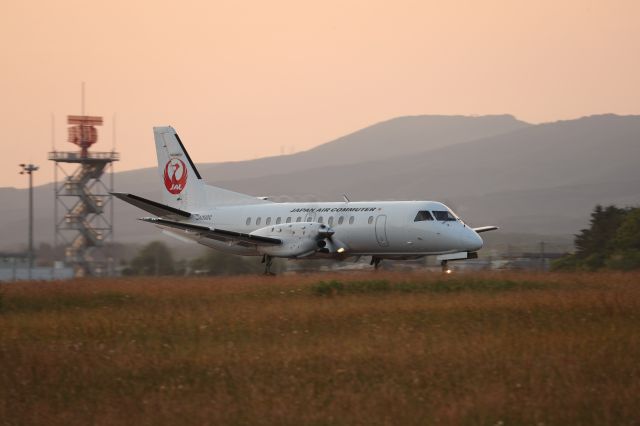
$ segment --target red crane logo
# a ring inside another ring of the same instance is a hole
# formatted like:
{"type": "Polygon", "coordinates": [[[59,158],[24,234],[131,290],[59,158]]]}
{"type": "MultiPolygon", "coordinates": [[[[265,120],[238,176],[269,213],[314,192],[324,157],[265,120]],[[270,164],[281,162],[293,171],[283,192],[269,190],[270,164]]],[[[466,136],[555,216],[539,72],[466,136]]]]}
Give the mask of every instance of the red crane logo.
{"type": "Polygon", "coordinates": [[[170,193],[175,195],[181,193],[185,189],[187,180],[187,169],[184,162],[182,160],[173,158],[169,160],[166,164],[164,172],[164,183],[166,188],[170,193]]]}

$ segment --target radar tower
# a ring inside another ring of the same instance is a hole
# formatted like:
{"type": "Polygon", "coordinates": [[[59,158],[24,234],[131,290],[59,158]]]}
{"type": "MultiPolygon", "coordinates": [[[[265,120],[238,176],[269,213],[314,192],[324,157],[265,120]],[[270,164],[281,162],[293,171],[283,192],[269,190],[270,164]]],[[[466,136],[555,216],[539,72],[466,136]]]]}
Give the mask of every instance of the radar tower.
{"type": "Polygon", "coordinates": [[[83,94],[82,115],[71,115],[67,117],[68,129],[68,141],[78,146],[80,151],[50,151],[48,158],[55,163],[54,181],[55,203],[54,209],[56,246],[60,242],[66,245],[65,252],[66,263],[73,265],[75,277],[110,275],[112,260],[104,250],[105,242],[113,242],[113,198],[110,193],[113,189],[113,163],[119,160],[119,154],[113,149],[109,152],[90,151],[90,147],[98,141],[97,127],[103,124],[102,117],[84,115],[84,92],[83,94]]]}

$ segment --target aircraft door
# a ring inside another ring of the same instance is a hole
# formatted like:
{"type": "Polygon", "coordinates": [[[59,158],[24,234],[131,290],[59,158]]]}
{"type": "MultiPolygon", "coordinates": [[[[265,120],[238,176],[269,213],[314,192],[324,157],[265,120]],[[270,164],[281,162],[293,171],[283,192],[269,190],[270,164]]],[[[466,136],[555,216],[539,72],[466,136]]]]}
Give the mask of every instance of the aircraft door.
{"type": "Polygon", "coordinates": [[[389,242],[387,238],[386,227],[387,215],[380,215],[376,217],[375,226],[375,232],[377,241],[380,246],[385,247],[389,247],[389,242]]]}

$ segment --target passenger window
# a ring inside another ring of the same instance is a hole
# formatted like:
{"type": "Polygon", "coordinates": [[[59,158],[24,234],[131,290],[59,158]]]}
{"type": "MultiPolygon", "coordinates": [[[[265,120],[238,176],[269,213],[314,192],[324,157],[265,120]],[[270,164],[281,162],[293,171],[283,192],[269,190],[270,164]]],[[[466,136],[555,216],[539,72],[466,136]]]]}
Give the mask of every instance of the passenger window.
{"type": "Polygon", "coordinates": [[[266,220],[266,225],[270,225],[271,223],[271,217],[268,217],[266,220]]]}
{"type": "Polygon", "coordinates": [[[355,219],[354,216],[351,216],[349,219],[349,223],[350,225],[353,224],[355,219]]]}
{"type": "Polygon", "coordinates": [[[448,211],[433,211],[434,217],[435,215],[436,220],[441,221],[455,221],[457,220],[455,216],[448,211]]]}
{"type": "Polygon", "coordinates": [[[334,219],[332,215],[331,217],[329,217],[328,221],[328,225],[331,226],[333,226],[334,219]]]}
{"type": "Polygon", "coordinates": [[[414,220],[414,222],[423,221],[433,221],[433,217],[429,211],[419,211],[416,216],[414,220]]]}
{"type": "Polygon", "coordinates": [[[323,218],[321,215],[318,219],[318,223],[323,223],[323,218]]]}
{"type": "Polygon", "coordinates": [[[280,224],[281,222],[281,217],[277,217],[276,222],[276,224],[280,224]]]}
{"type": "Polygon", "coordinates": [[[256,225],[260,225],[261,221],[261,219],[259,216],[256,220],[256,225]]]}
{"type": "Polygon", "coordinates": [[[338,225],[342,225],[344,221],[344,217],[342,216],[340,216],[338,221],[338,225]]]}
{"type": "Polygon", "coordinates": [[[296,222],[301,222],[302,218],[301,217],[297,217],[296,222]]]}
{"type": "Polygon", "coordinates": [[[248,227],[251,223],[251,219],[250,217],[246,219],[246,224],[248,227]]]}
{"type": "Polygon", "coordinates": [[[368,220],[368,224],[372,224],[373,222],[373,218],[375,217],[371,216],[370,216],[368,220]]]}
{"type": "Polygon", "coordinates": [[[287,217],[286,219],[286,223],[291,223],[292,218],[291,217],[287,217]]]}

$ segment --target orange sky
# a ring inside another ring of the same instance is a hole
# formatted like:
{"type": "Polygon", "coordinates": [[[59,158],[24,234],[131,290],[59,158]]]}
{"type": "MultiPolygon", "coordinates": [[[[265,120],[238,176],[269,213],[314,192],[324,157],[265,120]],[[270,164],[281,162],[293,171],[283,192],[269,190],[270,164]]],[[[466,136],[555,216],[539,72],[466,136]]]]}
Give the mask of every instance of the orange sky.
{"type": "Polygon", "coordinates": [[[43,168],[36,176],[37,184],[52,180],[53,168],[45,158],[51,147],[51,114],[55,116],[55,138],[58,149],[74,149],[65,140],[65,116],[80,113],[80,84],[86,82],[86,112],[106,118],[96,150],[111,149],[113,114],[117,115],[117,148],[123,155],[117,171],[155,165],[151,126],[168,124],[176,127],[196,163],[245,159],[307,149],[364,126],[399,115],[422,114],[481,114],[510,113],[533,123],[599,113],[640,114],[640,2],[611,0],[499,1],[253,1],[56,1],[4,0],[0,17],[0,110],[6,163],[0,170],[0,186],[26,186],[26,177],[18,175],[18,162],[34,162],[43,168]]]}

